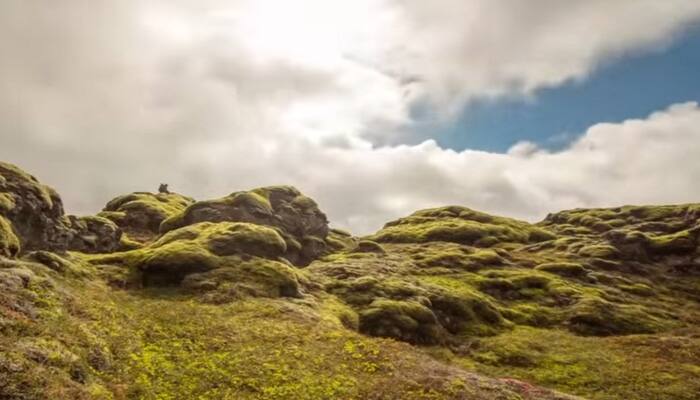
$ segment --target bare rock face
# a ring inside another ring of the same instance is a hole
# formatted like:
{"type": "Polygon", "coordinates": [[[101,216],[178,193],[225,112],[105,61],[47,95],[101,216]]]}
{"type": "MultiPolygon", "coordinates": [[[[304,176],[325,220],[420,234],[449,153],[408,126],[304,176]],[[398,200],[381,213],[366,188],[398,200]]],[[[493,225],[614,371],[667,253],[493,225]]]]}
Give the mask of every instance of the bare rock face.
{"type": "Polygon", "coordinates": [[[86,252],[106,252],[113,251],[118,247],[122,231],[111,222],[102,218],[66,216],[60,196],[50,187],[42,184],[33,176],[11,164],[0,162],[0,213],[3,242],[1,252],[9,256],[18,255],[20,247],[23,252],[38,250],[56,251],[75,250],[86,252]],[[12,236],[16,236],[19,246],[13,244],[12,236]]]}
{"type": "Polygon", "coordinates": [[[105,218],[94,216],[77,217],[73,216],[69,216],[72,234],[71,239],[68,244],[68,249],[88,253],[110,253],[118,250],[122,233],[121,229],[113,222],[105,218]]]}
{"type": "Polygon", "coordinates": [[[274,227],[286,241],[287,249],[284,258],[297,265],[306,265],[323,253],[326,246],[325,240],[329,232],[327,217],[312,199],[305,196],[295,188],[288,186],[274,186],[255,189],[250,191],[236,192],[219,199],[197,202],[189,206],[181,213],[165,220],[160,227],[161,233],[200,222],[245,222],[274,227]]]}

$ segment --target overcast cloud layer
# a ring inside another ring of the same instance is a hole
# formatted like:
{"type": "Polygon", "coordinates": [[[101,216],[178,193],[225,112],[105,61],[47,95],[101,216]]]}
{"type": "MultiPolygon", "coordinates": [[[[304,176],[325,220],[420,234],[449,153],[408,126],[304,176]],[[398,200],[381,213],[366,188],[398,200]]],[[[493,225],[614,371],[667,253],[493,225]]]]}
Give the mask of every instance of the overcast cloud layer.
{"type": "Polygon", "coordinates": [[[700,18],[700,2],[693,0],[542,1],[378,0],[374,1],[162,0],[62,0],[60,6],[49,0],[6,0],[0,3],[0,158],[18,164],[58,189],[72,213],[93,213],[118,194],[139,190],[154,190],[159,182],[170,182],[172,189],[204,199],[267,184],[294,184],[318,201],[335,225],[366,234],[388,220],[422,207],[455,204],[536,221],[550,211],[579,206],[700,201],[700,109],[696,103],[677,104],[641,120],[593,126],[568,148],[554,154],[522,142],[505,154],[441,149],[432,140],[416,146],[395,145],[414,124],[410,110],[418,105],[436,110],[446,121],[467,102],[476,98],[533,95],[537,89],[584,78],[600,66],[632,53],[660,50],[700,18]]]}

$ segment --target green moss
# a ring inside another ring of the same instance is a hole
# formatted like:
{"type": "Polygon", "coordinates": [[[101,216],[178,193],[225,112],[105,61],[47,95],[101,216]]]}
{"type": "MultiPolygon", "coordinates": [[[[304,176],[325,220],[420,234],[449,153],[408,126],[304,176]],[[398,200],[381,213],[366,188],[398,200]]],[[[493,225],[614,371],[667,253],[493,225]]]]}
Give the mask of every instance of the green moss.
{"type": "Polygon", "coordinates": [[[13,196],[9,193],[0,193],[0,213],[6,213],[14,209],[15,205],[15,200],[13,196]]]}
{"type": "Polygon", "coordinates": [[[177,217],[190,205],[194,203],[194,199],[175,193],[159,193],[138,192],[121,196],[110,201],[99,215],[112,221],[118,225],[135,239],[141,242],[149,241],[158,234],[161,225],[165,220],[177,217]]]}
{"type": "Polygon", "coordinates": [[[196,291],[209,292],[203,299],[208,302],[217,303],[222,303],[247,297],[297,297],[301,295],[300,279],[296,271],[287,265],[274,261],[257,258],[251,260],[225,264],[226,266],[202,273],[193,273],[184,278],[182,286],[196,291]]]}
{"type": "Polygon", "coordinates": [[[549,263],[541,264],[534,268],[537,270],[548,272],[562,276],[579,277],[587,274],[588,271],[582,265],[578,263],[566,262],[557,262],[555,263],[549,263]]]}
{"type": "Polygon", "coordinates": [[[431,303],[431,307],[446,330],[454,334],[475,335],[487,335],[495,333],[501,326],[503,319],[496,305],[489,298],[461,280],[449,277],[425,277],[421,280],[429,285],[427,296],[431,303]]]}
{"type": "Polygon", "coordinates": [[[468,259],[474,262],[479,265],[498,265],[504,263],[504,260],[496,251],[488,249],[479,250],[468,255],[468,259]]]}
{"type": "Polygon", "coordinates": [[[377,299],[365,310],[359,313],[359,328],[361,332],[374,336],[394,338],[412,343],[431,344],[439,343],[442,339],[440,327],[434,314],[429,308],[417,302],[411,301],[398,301],[383,299],[377,299]]]}
{"type": "Polygon", "coordinates": [[[585,297],[572,307],[568,321],[569,329],[578,334],[599,336],[632,334],[657,332],[665,328],[666,324],[650,314],[644,307],[636,305],[618,305],[599,298],[585,297]]]}
{"type": "Polygon", "coordinates": [[[358,241],[348,232],[334,228],[330,229],[329,233],[325,240],[327,247],[330,251],[338,251],[349,250],[355,247],[358,241]]]}
{"type": "Polygon", "coordinates": [[[470,256],[470,255],[461,249],[446,249],[441,251],[433,251],[427,250],[415,256],[418,266],[422,268],[433,268],[442,267],[452,269],[471,269],[475,266],[475,262],[470,256]]]}
{"type": "Polygon", "coordinates": [[[608,245],[587,245],[578,250],[578,255],[585,257],[590,257],[608,259],[613,259],[619,257],[619,251],[615,247],[608,245]]]}
{"type": "Polygon", "coordinates": [[[696,238],[696,234],[692,234],[688,229],[674,234],[654,236],[653,235],[647,236],[649,248],[652,252],[662,254],[678,252],[687,252],[694,251],[697,247],[696,238]]]}
{"type": "Polygon", "coordinates": [[[0,215],[0,256],[13,257],[19,254],[21,248],[19,240],[14,231],[10,222],[0,215]]]}
{"type": "Polygon", "coordinates": [[[268,214],[272,214],[273,210],[268,198],[258,192],[253,191],[249,192],[238,192],[231,195],[224,201],[234,206],[240,206],[249,207],[253,209],[258,209],[268,214]]]}
{"type": "Polygon", "coordinates": [[[670,400],[693,400],[700,387],[696,369],[688,366],[700,361],[697,350],[700,345],[700,341],[689,336],[675,336],[661,337],[635,336],[602,339],[594,337],[583,337],[555,329],[539,329],[527,327],[518,327],[501,335],[481,339],[470,355],[452,360],[452,362],[489,375],[510,377],[545,386],[589,399],[602,400],[645,400],[649,399],[670,400]]]}
{"type": "Polygon", "coordinates": [[[553,235],[546,232],[525,222],[512,219],[491,216],[462,207],[453,206],[419,211],[410,216],[386,224],[384,228],[370,238],[379,242],[418,243],[436,241],[442,241],[466,244],[476,244],[482,246],[490,246],[500,242],[515,242],[522,243],[552,239],[553,235]]]}
{"type": "MultiPolygon", "coordinates": [[[[253,257],[263,257],[275,260],[286,251],[286,244],[277,231],[271,228],[254,224],[225,222],[219,223],[205,222],[188,226],[169,232],[150,245],[139,249],[111,255],[94,257],[91,261],[95,264],[120,264],[143,271],[143,284],[147,286],[178,285],[187,275],[225,268],[246,274],[240,278],[245,280],[250,275],[244,260],[253,257]]],[[[274,278],[272,273],[280,268],[267,268],[272,264],[262,263],[261,273],[253,276],[262,279],[267,277],[274,278]],[[267,270],[273,271],[266,277],[267,270]]],[[[260,284],[276,286],[274,282],[264,282],[260,284]]],[[[212,274],[215,277],[223,275],[212,274]]]]}
{"type": "MultiPolygon", "coordinates": [[[[7,181],[13,182],[20,182],[20,184],[31,191],[36,197],[40,199],[43,204],[47,209],[51,209],[54,207],[53,200],[54,196],[57,196],[54,190],[47,186],[42,184],[32,175],[24,171],[18,167],[12,164],[0,161],[0,176],[2,179],[1,183],[3,187],[7,181]]],[[[5,199],[6,204],[7,206],[7,199],[5,199]]]]}
{"type": "Polygon", "coordinates": [[[655,295],[655,291],[649,286],[645,284],[639,283],[633,284],[625,284],[617,286],[622,290],[626,292],[645,297],[650,297],[655,295]]]}
{"type": "Polygon", "coordinates": [[[355,248],[352,249],[351,252],[360,253],[371,253],[384,254],[385,252],[384,248],[379,244],[373,241],[369,240],[360,240],[355,248]]]}
{"type": "Polygon", "coordinates": [[[500,310],[503,316],[509,320],[519,325],[525,325],[537,327],[546,327],[554,325],[559,322],[560,318],[558,311],[550,307],[546,307],[535,304],[517,304],[507,308],[503,308],[500,310]]]}
{"type": "Polygon", "coordinates": [[[340,301],[334,296],[324,296],[322,300],[320,311],[322,317],[326,320],[338,326],[342,326],[352,330],[359,330],[359,315],[353,308],[340,301]]]}

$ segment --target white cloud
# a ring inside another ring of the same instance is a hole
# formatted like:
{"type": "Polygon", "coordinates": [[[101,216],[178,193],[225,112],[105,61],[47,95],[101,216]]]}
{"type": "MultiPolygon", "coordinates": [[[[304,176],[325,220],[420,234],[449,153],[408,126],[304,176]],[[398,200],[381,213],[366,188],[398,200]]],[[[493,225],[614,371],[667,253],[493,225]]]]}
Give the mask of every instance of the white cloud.
{"type": "Polygon", "coordinates": [[[441,149],[432,140],[417,146],[376,146],[381,143],[400,142],[401,131],[411,127],[410,107],[427,102],[448,115],[466,101],[478,97],[531,95],[535,89],[585,77],[600,64],[634,51],[649,51],[664,45],[700,16],[698,1],[459,1],[359,0],[354,2],[245,0],[164,1],[64,0],[59,7],[47,0],[7,0],[0,4],[0,158],[17,163],[58,188],[72,212],[94,212],[115,195],[129,191],[154,189],[160,181],[201,199],[264,184],[293,183],[317,198],[335,223],[362,232],[377,228],[382,222],[425,206],[454,203],[525,218],[536,218],[559,208],[609,203],[690,201],[700,193],[690,184],[698,179],[697,167],[683,159],[698,155],[698,106],[680,105],[644,120],[592,127],[581,140],[562,152],[550,153],[531,144],[519,144],[506,154],[441,149]]]}

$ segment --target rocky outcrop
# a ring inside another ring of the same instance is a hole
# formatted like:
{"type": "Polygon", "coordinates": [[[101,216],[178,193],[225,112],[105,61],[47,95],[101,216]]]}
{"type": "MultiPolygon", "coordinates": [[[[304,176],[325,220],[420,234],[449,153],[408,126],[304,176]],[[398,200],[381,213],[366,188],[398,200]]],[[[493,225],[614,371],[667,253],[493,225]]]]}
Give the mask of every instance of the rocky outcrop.
{"type": "Polygon", "coordinates": [[[194,203],[194,199],[175,193],[162,193],[136,192],[131,194],[120,196],[110,201],[98,215],[112,221],[127,234],[130,239],[143,243],[153,240],[160,234],[160,225],[165,220],[181,213],[190,205],[194,203]]]}
{"type": "Polygon", "coordinates": [[[65,250],[71,236],[70,222],[65,218],[62,201],[57,193],[51,188],[42,184],[33,176],[11,164],[0,162],[0,212],[12,225],[17,236],[20,240],[22,247],[25,251],[40,249],[65,250]]]}
{"type": "Polygon", "coordinates": [[[305,196],[295,188],[288,186],[276,186],[255,189],[250,191],[236,192],[219,199],[196,202],[186,208],[183,212],[165,220],[161,226],[161,232],[165,233],[178,228],[201,222],[246,222],[275,228],[283,238],[287,247],[284,257],[295,265],[306,265],[323,253],[326,247],[325,240],[329,232],[328,222],[326,216],[312,199],[305,196]]]}
{"type": "Polygon", "coordinates": [[[114,251],[118,248],[122,231],[107,219],[95,217],[78,217],[65,215],[61,197],[51,188],[42,184],[33,176],[11,164],[0,162],[0,225],[0,253],[7,255],[17,255],[20,251],[44,250],[57,251],[74,250],[89,253],[114,251]],[[15,243],[14,236],[19,244],[15,243]]]}

